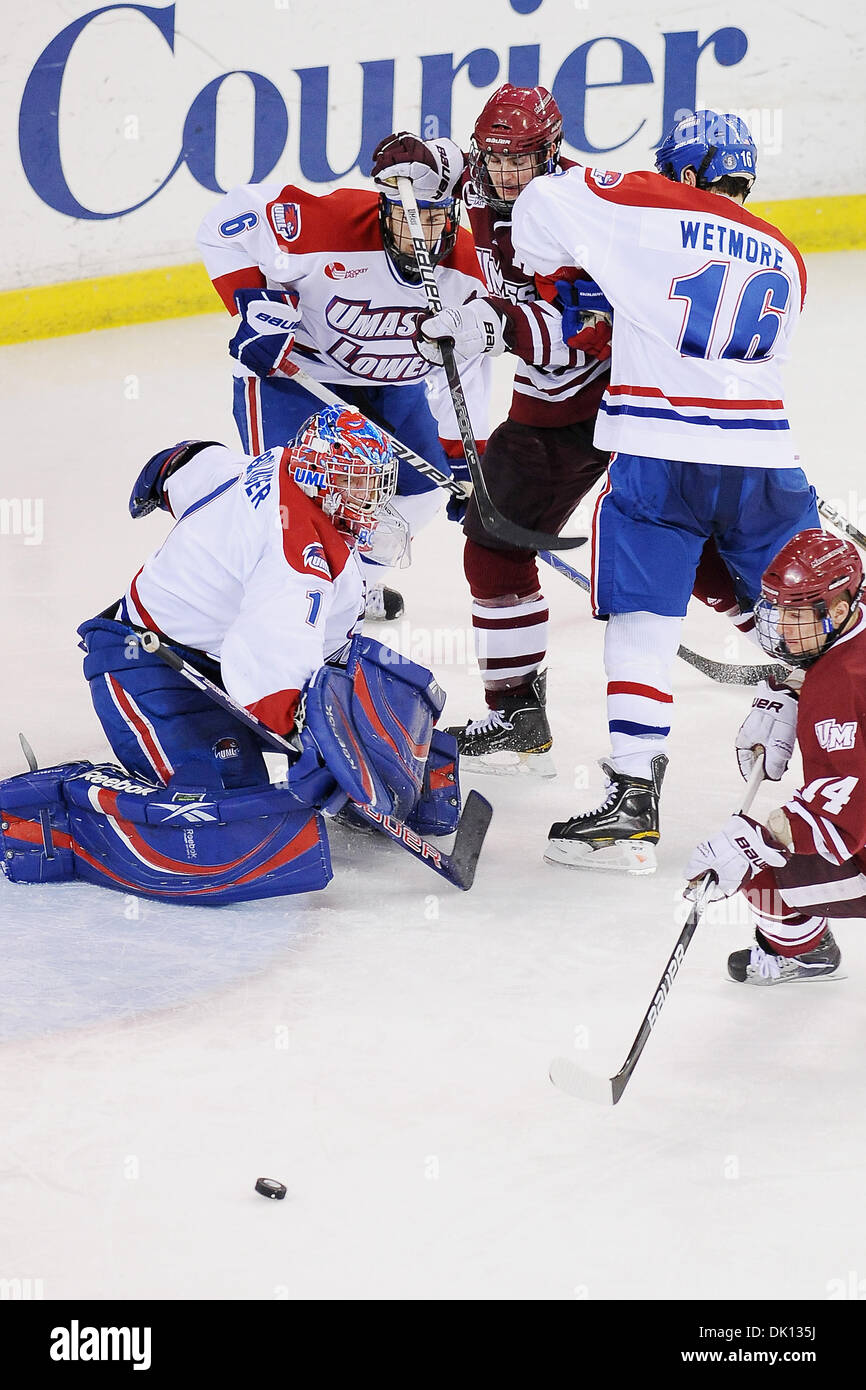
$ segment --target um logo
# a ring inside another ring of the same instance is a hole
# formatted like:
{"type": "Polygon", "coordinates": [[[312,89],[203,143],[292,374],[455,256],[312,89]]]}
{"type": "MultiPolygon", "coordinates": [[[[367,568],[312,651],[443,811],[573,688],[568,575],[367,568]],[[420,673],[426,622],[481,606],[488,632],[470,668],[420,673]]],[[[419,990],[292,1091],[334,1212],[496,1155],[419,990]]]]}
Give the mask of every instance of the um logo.
{"type": "Polygon", "coordinates": [[[841,724],[831,718],[815,723],[815,733],[821,747],[828,752],[854,749],[856,736],[857,722],[853,721],[841,724]]]}

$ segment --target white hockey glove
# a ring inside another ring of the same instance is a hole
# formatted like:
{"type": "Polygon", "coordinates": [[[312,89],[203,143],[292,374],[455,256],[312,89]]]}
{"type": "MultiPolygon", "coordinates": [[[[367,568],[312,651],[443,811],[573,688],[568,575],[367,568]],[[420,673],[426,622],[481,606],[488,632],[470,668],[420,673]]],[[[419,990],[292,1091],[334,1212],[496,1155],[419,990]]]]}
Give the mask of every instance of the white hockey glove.
{"type": "Polygon", "coordinates": [[[464,170],[464,159],[459,146],[448,137],[425,142],[405,131],[387,136],[373,151],[372,177],[377,188],[393,199],[397,178],[404,177],[412,180],[415,196],[419,203],[441,201],[453,195],[464,170]]]}
{"type": "Polygon", "coordinates": [[[757,689],[751,710],[741,726],[735,740],[735,748],[741,774],[747,781],[755,762],[754,746],[759,745],[764,748],[765,775],[770,780],[779,781],[786,771],[795,746],[798,704],[798,696],[789,686],[776,684],[771,680],[761,682],[757,689]]]}
{"type": "Polygon", "coordinates": [[[709,870],[716,880],[711,886],[708,896],[711,901],[731,896],[743,886],[744,882],[765,867],[779,868],[788,861],[779,844],[774,844],[767,829],[747,816],[736,814],[731,817],[717,834],[695,848],[686,866],[685,875],[689,882],[684,892],[685,898],[696,899],[700,888],[699,880],[709,870]]]}
{"type": "Polygon", "coordinates": [[[505,350],[503,323],[499,314],[483,297],[469,301],[459,308],[448,308],[422,322],[416,340],[417,351],[428,361],[441,367],[443,361],[438,339],[449,338],[453,340],[456,359],[465,361],[484,353],[499,355],[505,350]]]}

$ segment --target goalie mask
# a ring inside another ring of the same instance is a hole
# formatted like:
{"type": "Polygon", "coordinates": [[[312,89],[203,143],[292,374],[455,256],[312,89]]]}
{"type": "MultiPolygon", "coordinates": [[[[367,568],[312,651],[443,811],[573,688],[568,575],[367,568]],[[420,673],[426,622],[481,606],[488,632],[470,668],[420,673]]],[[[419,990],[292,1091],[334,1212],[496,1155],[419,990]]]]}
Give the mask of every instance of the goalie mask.
{"type": "Polygon", "coordinates": [[[332,406],[318,412],[306,421],[289,447],[288,467],[293,480],[309,496],[320,502],[322,509],[349,543],[363,553],[372,548],[377,527],[395,492],[397,481],[397,461],[388,438],[377,426],[349,407],[332,406]]]}
{"type": "Polygon", "coordinates": [[[470,143],[469,166],[474,192],[498,215],[510,217],[513,204],[521,190],[537,175],[557,170],[562,136],[562,117],[556,102],[548,90],[540,86],[529,88],[504,84],[489,99],[477,120],[470,143]]]}
{"type": "Polygon", "coordinates": [[[850,626],[856,612],[864,580],[863,565],[857,548],[849,541],[816,528],[799,532],[780,550],[763,575],[761,597],[755,607],[756,631],[763,648],[767,653],[793,666],[807,667],[820,657],[850,626]]]}

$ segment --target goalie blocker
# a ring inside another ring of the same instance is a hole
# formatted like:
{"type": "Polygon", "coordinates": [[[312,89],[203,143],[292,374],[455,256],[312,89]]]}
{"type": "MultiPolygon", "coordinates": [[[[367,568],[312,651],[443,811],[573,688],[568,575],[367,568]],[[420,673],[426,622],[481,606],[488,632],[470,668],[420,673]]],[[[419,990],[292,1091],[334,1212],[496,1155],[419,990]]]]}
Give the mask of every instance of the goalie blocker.
{"type": "Polygon", "coordinates": [[[230,730],[213,743],[214,707],[169,666],[143,650],[125,625],[97,618],[81,628],[88,654],[84,671],[94,686],[94,702],[113,747],[131,709],[164,751],[186,746],[185,763],[162,784],[134,769],[76,761],[0,781],[0,846],[4,871],[13,882],[51,882],[75,878],[162,901],[211,905],[324,889],[332,875],[325,819],[350,801],[379,815],[399,818],[420,835],[449,835],[460,818],[456,742],[433,726],[446,698],[429,671],[365,636],[353,638],[346,667],[322,666],[306,689],[300,756],[289,767],[285,782],[271,786],[253,754],[257,736],[234,720],[223,718],[230,730]],[[115,724],[97,698],[110,674],[126,716],[115,724]],[[238,761],[248,782],[240,786],[223,768],[238,761]],[[139,654],[130,661],[130,643],[135,643],[139,654]]]}

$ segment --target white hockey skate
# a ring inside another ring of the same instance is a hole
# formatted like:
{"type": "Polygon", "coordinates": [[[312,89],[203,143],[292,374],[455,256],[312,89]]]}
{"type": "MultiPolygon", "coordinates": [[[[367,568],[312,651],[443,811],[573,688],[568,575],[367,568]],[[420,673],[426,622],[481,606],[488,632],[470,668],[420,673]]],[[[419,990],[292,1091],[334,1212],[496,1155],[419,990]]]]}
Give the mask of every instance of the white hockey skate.
{"type": "Polygon", "coordinates": [[[756,945],[733,953],[728,957],[728,974],[733,981],[760,986],[768,986],[783,983],[832,978],[837,979],[846,978],[840,971],[841,953],[829,927],[814,949],[799,956],[785,957],[775,952],[761,932],[756,930],[756,945]]]}

